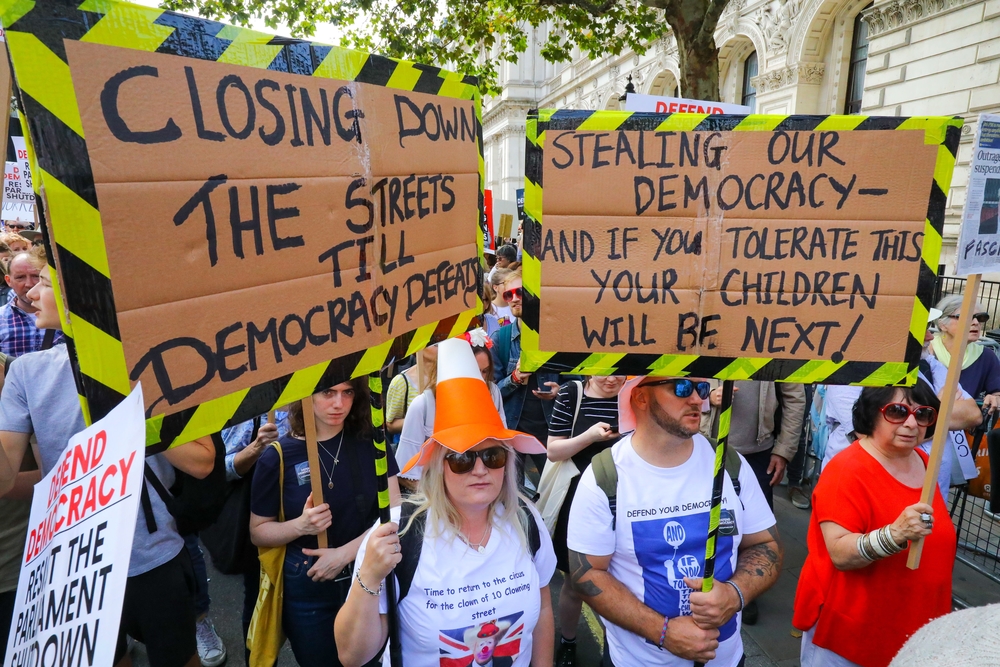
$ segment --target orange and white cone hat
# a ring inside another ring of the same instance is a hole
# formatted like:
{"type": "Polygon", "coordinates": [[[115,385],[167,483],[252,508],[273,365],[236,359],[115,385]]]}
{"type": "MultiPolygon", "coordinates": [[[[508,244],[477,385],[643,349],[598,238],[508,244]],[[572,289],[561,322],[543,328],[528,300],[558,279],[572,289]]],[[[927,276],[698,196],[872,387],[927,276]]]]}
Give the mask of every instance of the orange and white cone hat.
{"type": "Polygon", "coordinates": [[[438,344],[438,376],[435,394],[435,419],[434,432],[423,444],[419,453],[410,460],[401,472],[405,473],[416,465],[427,465],[435,444],[461,454],[487,440],[497,440],[510,445],[518,452],[529,454],[542,454],[547,450],[534,436],[504,427],[487,385],[483,379],[470,343],[463,338],[452,338],[438,344]]]}

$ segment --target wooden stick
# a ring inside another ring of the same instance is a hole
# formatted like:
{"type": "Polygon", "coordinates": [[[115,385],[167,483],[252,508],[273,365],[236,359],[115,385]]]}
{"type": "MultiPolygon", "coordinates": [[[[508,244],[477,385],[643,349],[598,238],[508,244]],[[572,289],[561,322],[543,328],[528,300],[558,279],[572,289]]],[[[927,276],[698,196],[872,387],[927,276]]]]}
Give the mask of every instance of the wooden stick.
{"type": "Polygon", "coordinates": [[[276,411],[271,409],[268,413],[268,423],[275,424],[276,424],[276,411]]]}
{"type": "Polygon", "coordinates": [[[424,352],[422,348],[416,354],[417,378],[417,384],[418,392],[422,392],[424,389],[425,374],[424,369],[424,352]]]}
{"type": "MultiPolygon", "coordinates": [[[[920,502],[932,504],[937,485],[937,480],[944,448],[948,443],[948,427],[955,400],[956,392],[968,339],[968,334],[981,278],[981,274],[972,274],[967,279],[964,295],[956,326],[956,335],[950,351],[951,356],[930,454],[925,475],[920,502]]],[[[920,563],[924,538],[911,542],[907,562],[908,569],[917,569],[920,563]]],[[[949,520],[945,517],[935,517],[939,521],[949,520]]]]}
{"type": "MultiPolygon", "coordinates": [[[[301,400],[306,439],[306,445],[311,481],[312,495],[314,506],[319,506],[324,502],[322,472],[319,458],[318,445],[312,396],[311,395],[301,400]]],[[[323,531],[317,535],[319,548],[324,549],[328,547],[327,531],[323,531]]]]}

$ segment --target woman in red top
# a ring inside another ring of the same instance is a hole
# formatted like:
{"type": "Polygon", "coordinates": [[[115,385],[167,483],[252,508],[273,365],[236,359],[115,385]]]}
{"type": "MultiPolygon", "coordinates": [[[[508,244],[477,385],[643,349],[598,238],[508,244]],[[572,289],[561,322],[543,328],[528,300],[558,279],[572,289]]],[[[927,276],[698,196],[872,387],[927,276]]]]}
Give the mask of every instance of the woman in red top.
{"type": "Polygon", "coordinates": [[[919,502],[927,460],[916,447],[932,434],[940,401],[923,381],[910,388],[865,388],[853,409],[853,423],[858,439],[827,465],[815,490],[807,540],[809,552],[800,577],[794,608],[793,626],[803,631],[801,667],[886,667],[909,636],[932,619],[950,611],[952,572],[956,550],[956,536],[943,499],[936,487],[932,506],[919,502]],[[926,537],[919,569],[906,568],[908,542],[926,537]]]}

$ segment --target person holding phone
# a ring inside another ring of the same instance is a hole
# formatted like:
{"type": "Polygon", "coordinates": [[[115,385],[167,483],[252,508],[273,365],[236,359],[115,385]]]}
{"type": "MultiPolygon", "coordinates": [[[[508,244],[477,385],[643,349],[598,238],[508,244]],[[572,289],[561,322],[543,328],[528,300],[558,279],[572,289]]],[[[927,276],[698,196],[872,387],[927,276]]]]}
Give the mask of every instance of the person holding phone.
{"type": "MultiPolygon", "coordinates": [[[[548,440],[549,421],[560,384],[558,374],[522,372],[520,364],[522,303],[525,295],[522,284],[522,275],[519,268],[509,274],[499,290],[510,308],[515,321],[493,333],[491,337],[495,380],[503,399],[506,422],[509,428],[527,433],[544,443],[548,440]]],[[[545,454],[528,455],[540,475],[546,460],[545,454]]]]}

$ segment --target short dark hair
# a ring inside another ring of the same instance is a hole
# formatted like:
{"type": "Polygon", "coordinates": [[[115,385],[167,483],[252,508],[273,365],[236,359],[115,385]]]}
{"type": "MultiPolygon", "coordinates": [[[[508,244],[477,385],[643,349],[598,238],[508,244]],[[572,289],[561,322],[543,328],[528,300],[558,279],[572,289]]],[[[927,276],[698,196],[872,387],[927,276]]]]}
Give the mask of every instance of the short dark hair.
{"type": "MultiPolygon", "coordinates": [[[[373,436],[370,395],[367,376],[361,376],[348,381],[354,391],[354,396],[352,407],[345,420],[344,429],[347,435],[362,438],[368,438],[373,436]]],[[[305,438],[304,416],[301,401],[295,401],[288,406],[288,420],[291,434],[296,437],[305,438]]]]}
{"type": "Polygon", "coordinates": [[[511,262],[515,261],[517,256],[517,250],[515,246],[510,244],[503,244],[497,251],[497,257],[506,259],[511,262]]]}
{"type": "MultiPolygon", "coordinates": [[[[903,398],[916,405],[929,406],[940,412],[940,402],[933,390],[925,381],[919,379],[915,385],[908,387],[865,387],[853,407],[852,413],[854,432],[860,435],[872,435],[882,407],[895,401],[897,392],[902,392],[903,398]]],[[[927,428],[925,437],[932,437],[936,424],[927,428]]]]}

